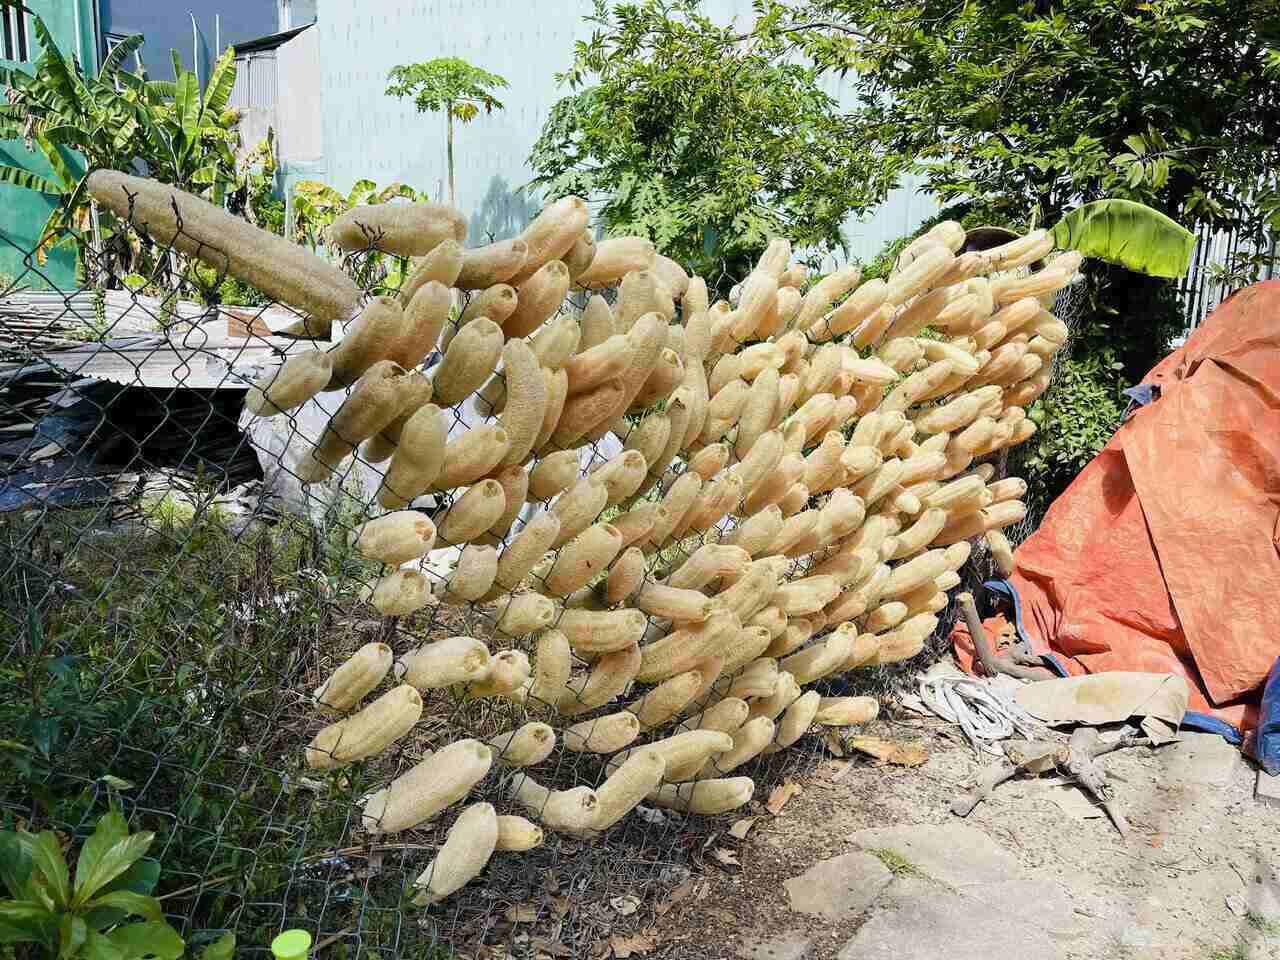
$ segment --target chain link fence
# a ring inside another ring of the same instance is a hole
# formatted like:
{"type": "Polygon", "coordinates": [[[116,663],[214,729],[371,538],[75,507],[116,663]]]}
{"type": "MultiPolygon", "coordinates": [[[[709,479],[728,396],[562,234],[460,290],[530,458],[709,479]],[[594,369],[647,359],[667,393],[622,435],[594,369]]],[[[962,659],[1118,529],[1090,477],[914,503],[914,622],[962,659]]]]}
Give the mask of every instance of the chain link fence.
{"type": "MultiPolygon", "coordinates": [[[[0,623],[8,639],[0,649],[0,815],[5,823],[84,836],[110,804],[122,806],[133,830],[154,830],[164,912],[194,949],[231,929],[245,954],[260,954],[281,929],[304,927],[326,957],[604,956],[609,935],[650,925],[663,898],[691,879],[726,822],[645,806],[598,839],[577,839],[547,830],[544,845],[524,853],[495,853],[481,880],[430,909],[411,905],[413,883],[437,851],[460,806],[417,828],[382,836],[362,821],[360,800],[458,738],[490,739],[539,715],[536,704],[468,697],[456,687],[425,692],[422,720],[388,752],[329,772],[307,769],[303,748],[327,722],[312,694],[349,655],[371,640],[388,644],[398,657],[424,642],[462,634],[533,655],[533,638],[496,633],[503,602],[459,601],[446,592],[457,553],[443,544],[414,566],[429,580],[434,602],[406,616],[381,617],[364,599],[386,570],[352,550],[352,532],[378,513],[371,493],[386,467],[355,456],[328,483],[302,484],[296,467],[346,394],[334,391],[270,421],[251,417],[242,410],[247,385],[278,359],[316,346],[274,334],[294,318],[279,304],[220,305],[228,280],[134,227],[96,246],[78,235],[83,264],[78,290],[51,290],[36,254],[21,250],[24,269],[0,294],[0,623]]],[[[558,746],[531,773],[552,789],[599,784],[608,773],[607,757],[558,746]]],[[[811,735],[789,749],[733,771],[756,780],[756,801],[827,748],[811,735]]],[[[343,264],[369,296],[391,292],[407,265],[366,250],[343,264]]],[[[510,769],[497,762],[467,801],[490,801],[500,813],[529,813],[509,796],[510,769]]],[[[727,531],[725,523],[652,555],[646,575],[660,575],[727,531]]],[[[453,434],[494,420],[493,410],[470,398],[448,409],[453,434]]],[[[579,464],[585,476],[622,450],[618,437],[586,446],[579,464]]],[[[412,508],[438,519],[453,503],[442,491],[415,500],[412,508]]],[[[684,466],[678,462],[637,496],[657,500],[684,466]]],[[[505,546],[545,502],[528,509],[496,546],[505,546]]],[[[574,715],[587,720],[619,709],[618,702],[574,715]]],[[[579,314],[585,298],[574,294],[562,309],[579,314]]],[[[885,689],[884,677],[868,677],[867,689],[885,689]]]]}

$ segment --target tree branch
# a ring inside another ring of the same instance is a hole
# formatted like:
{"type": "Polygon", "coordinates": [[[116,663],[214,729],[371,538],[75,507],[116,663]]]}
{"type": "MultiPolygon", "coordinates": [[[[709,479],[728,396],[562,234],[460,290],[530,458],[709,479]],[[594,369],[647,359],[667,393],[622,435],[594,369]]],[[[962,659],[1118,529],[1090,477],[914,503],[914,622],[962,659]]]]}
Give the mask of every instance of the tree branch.
{"type": "Polygon", "coordinates": [[[957,597],[963,617],[971,635],[980,662],[990,675],[1004,674],[1026,680],[1040,680],[1053,678],[1054,674],[1047,668],[1021,665],[995,655],[977,612],[972,593],[964,592],[957,597]]]}
{"type": "MultiPolygon", "coordinates": [[[[775,31],[778,35],[784,35],[812,29],[828,29],[869,41],[875,38],[853,28],[829,21],[813,21],[808,23],[796,24],[781,28],[775,31]]],[[[727,38],[726,43],[738,42],[753,38],[758,31],[754,30],[727,38]]]]}

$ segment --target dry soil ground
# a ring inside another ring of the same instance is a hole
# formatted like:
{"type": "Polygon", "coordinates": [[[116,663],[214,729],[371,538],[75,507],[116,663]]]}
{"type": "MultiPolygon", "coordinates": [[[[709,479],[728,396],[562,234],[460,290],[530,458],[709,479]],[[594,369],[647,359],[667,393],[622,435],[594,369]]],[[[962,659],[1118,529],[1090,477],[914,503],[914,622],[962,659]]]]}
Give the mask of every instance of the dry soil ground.
{"type": "Polygon", "coordinates": [[[1059,804],[1063,794],[1074,789],[1050,778],[1006,782],[965,820],[949,812],[950,801],[988,764],[939,722],[903,713],[868,732],[900,740],[919,740],[928,750],[928,762],[911,768],[856,758],[827,760],[796,781],[800,788],[774,816],[753,800],[754,821],[744,839],[718,837],[705,871],[660,908],[649,957],[784,960],[792,958],[998,960],[1257,960],[1280,957],[1280,809],[1254,800],[1254,768],[1220,738],[1193,734],[1158,750],[1137,747],[1101,758],[1133,829],[1126,843],[1098,808],[1068,813],[1059,804]]]}

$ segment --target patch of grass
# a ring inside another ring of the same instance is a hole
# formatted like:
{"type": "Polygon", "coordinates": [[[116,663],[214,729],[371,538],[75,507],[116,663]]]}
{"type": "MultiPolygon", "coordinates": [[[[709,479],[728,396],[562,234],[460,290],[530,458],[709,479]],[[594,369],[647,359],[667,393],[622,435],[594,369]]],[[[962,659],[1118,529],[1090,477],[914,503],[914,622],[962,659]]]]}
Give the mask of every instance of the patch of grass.
{"type": "Polygon", "coordinates": [[[10,638],[0,673],[0,829],[18,825],[82,835],[113,801],[123,808],[134,831],[155,831],[153,854],[164,866],[159,894],[169,919],[193,942],[231,928],[247,946],[265,946],[285,921],[307,915],[304,894],[325,905],[325,929],[359,928],[364,944],[392,943],[403,937],[399,882],[353,885],[345,867],[309,862],[319,852],[344,847],[351,836],[351,798],[385,779],[379,764],[356,764],[332,776],[312,774],[317,786],[301,784],[300,746],[314,731],[318,718],[292,690],[309,690],[366,639],[359,616],[380,624],[353,601],[352,592],[379,569],[351,553],[343,524],[316,529],[292,520],[237,537],[208,509],[162,501],[139,522],[109,525],[98,510],[66,511],[0,521],[0,626],[10,638]]]}
{"type": "Polygon", "coordinates": [[[1246,922],[1265,937],[1280,937],[1280,920],[1270,919],[1256,912],[1248,912],[1245,916],[1246,922]]]}
{"type": "Polygon", "coordinates": [[[905,877],[925,880],[932,880],[929,876],[915,864],[895,851],[885,848],[876,848],[865,851],[880,860],[884,865],[897,878],[905,877]]]}
{"type": "Polygon", "coordinates": [[[1248,951],[1246,946],[1243,942],[1239,942],[1229,947],[1221,947],[1212,951],[1211,953],[1207,955],[1206,960],[1248,960],[1248,951]]]}

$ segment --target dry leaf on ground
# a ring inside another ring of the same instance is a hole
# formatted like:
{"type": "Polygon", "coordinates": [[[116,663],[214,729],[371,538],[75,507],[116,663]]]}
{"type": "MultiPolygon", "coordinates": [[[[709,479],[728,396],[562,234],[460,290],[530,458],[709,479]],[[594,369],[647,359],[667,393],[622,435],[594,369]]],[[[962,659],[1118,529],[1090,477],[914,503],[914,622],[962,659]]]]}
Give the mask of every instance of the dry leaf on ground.
{"type": "Polygon", "coordinates": [[[734,852],[723,848],[716,848],[712,853],[713,858],[722,865],[729,866],[740,866],[739,860],[734,852]]]}
{"type": "Polygon", "coordinates": [[[574,953],[570,948],[556,940],[555,941],[540,937],[532,937],[529,941],[530,946],[540,953],[555,957],[573,957],[574,953]]]}
{"type": "Polygon", "coordinates": [[[772,791],[766,804],[766,809],[772,814],[777,816],[793,795],[803,792],[800,785],[793,782],[787,782],[772,791]]]}
{"type": "Polygon", "coordinates": [[[656,945],[656,938],[645,934],[636,934],[629,936],[614,935],[609,938],[609,943],[613,951],[614,956],[620,960],[624,960],[629,957],[643,955],[654,949],[656,945]]]}
{"type": "Polygon", "coordinates": [[[837,757],[845,757],[845,752],[842,739],[838,731],[830,730],[823,735],[823,741],[826,747],[837,757]]]}
{"type": "Polygon", "coordinates": [[[906,766],[920,766],[928,760],[928,751],[924,744],[917,741],[901,743],[874,737],[850,737],[845,742],[850,748],[869,755],[884,763],[906,766]]]}
{"type": "Polygon", "coordinates": [[[654,912],[659,916],[665,915],[670,909],[688,898],[694,893],[695,887],[694,881],[690,880],[679,885],[672,890],[668,897],[657,904],[654,912]]]}
{"type": "Polygon", "coordinates": [[[745,839],[758,817],[747,817],[734,822],[728,831],[729,835],[740,840],[745,839]]]}
{"type": "Polygon", "coordinates": [[[536,905],[529,903],[523,903],[519,904],[514,904],[507,908],[504,914],[504,918],[509,922],[514,923],[531,923],[536,921],[538,913],[536,905]]]}
{"type": "Polygon", "coordinates": [[[621,916],[628,916],[635,913],[639,906],[640,902],[639,898],[628,895],[610,899],[610,907],[621,916]]]}

